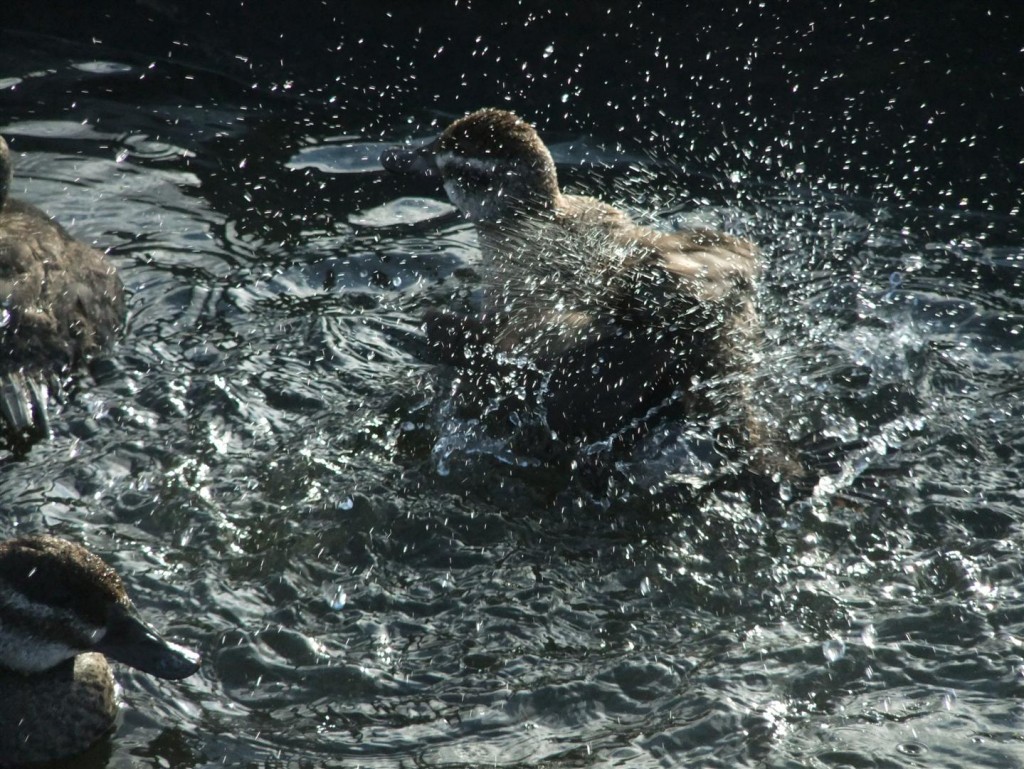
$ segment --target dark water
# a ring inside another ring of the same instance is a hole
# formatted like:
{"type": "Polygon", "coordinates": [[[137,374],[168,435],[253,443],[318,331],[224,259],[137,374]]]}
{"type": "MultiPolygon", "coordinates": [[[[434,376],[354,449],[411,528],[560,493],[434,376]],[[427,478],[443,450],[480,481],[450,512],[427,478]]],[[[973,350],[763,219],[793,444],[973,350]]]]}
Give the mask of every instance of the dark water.
{"type": "Polygon", "coordinates": [[[481,35],[470,9],[444,6],[450,32],[423,32],[409,49],[365,36],[399,13],[387,3],[347,21],[287,18],[243,28],[191,30],[172,5],[150,4],[122,19],[101,14],[75,36],[24,16],[0,33],[0,129],[17,157],[16,195],[40,204],[80,238],[108,250],[131,293],[129,329],[108,360],[97,362],[54,415],[54,436],[23,460],[0,463],[0,533],[51,531],[85,542],[119,568],[145,616],[206,656],[201,675],[173,684],[120,669],[126,712],[117,736],[75,766],[515,766],[1004,767],[1024,764],[1024,577],[1022,573],[1024,292],[1019,139],[998,110],[1014,60],[968,50],[925,47],[955,36],[953,27],[920,31],[916,17],[816,20],[833,37],[810,46],[815,21],[761,17],[716,43],[727,17],[697,10],[695,28],[713,56],[652,49],[623,65],[634,76],[648,59],[676,72],[673,104],[662,104],[664,76],[653,70],[632,101],[619,80],[598,91],[612,22],[587,21],[578,40],[526,22],[527,11],[481,35]],[[809,497],[786,499],[770,515],[734,492],[684,494],[691,469],[669,450],[618,466],[623,483],[603,497],[578,493],[451,409],[450,380],[421,361],[420,319],[425,308],[464,303],[479,286],[475,237],[433,190],[383,176],[375,157],[386,143],[418,136],[482,103],[507,102],[544,127],[568,186],[612,199],[660,225],[713,222],[758,240],[770,264],[761,299],[768,332],[761,393],[790,436],[831,435],[851,447],[809,497]],[[713,108],[735,74],[753,97],[746,106],[713,108]],[[972,86],[954,97],[929,78],[946,65],[972,86]],[[817,111],[791,93],[833,82],[817,111]],[[918,98],[938,105],[907,126],[918,98]],[[308,22],[307,56],[289,46],[308,22]],[[757,39],[762,53],[748,66],[742,53],[757,39]],[[666,133],[682,108],[696,114],[666,133]],[[888,46],[872,72],[871,46],[888,46]],[[892,75],[899,60],[915,75],[892,75]]]}

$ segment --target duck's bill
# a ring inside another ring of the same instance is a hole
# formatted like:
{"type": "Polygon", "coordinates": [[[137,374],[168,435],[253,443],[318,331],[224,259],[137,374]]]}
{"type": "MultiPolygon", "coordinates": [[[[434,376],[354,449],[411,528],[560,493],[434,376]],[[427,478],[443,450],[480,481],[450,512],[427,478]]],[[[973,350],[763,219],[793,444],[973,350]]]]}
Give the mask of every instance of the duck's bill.
{"type": "Polygon", "coordinates": [[[438,177],[438,169],[436,163],[436,140],[428,140],[422,144],[388,148],[380,155],[380,162],[384,169],[393,173],[426,177],[438,177]]]}
{"type": "Polygon", "coordinates": [[[180,679],[190,676],[199,669],[201,661],[200,655],[192,650],[166,641],[138,617],[134,611],[118,605],[107,624],[106,633],[94,649],[112,659],[154,676],[167,679],[180,679]]]}

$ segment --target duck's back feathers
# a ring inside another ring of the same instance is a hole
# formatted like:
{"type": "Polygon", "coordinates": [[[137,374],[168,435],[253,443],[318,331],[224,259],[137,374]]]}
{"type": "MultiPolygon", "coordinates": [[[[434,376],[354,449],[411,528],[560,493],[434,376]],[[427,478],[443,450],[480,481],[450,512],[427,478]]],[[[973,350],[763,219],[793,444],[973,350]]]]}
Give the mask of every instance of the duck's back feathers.
{"type": "Polygon", "coordinates": [[[72,238],[63,228],[35,206],[5,197],[10,181],[10,161],[6,145],[0,137],[0,318],[0,446],[6,443],[20,450],[46,434],[46,392],[48,379],[65,375],[70,369],[109,345],[121,328],[125,312],[124,288],[113,266],[102,253],[72,238]]]}
{"type": "Polygon", "coordinates": [[[748,297],[760,275],[761,265],[758,251],[752,243],[728,234],[708,229],[698,229],[673,233],[663,233],[646,230],[649,240],[653,240],[651,261],[679,281],[680,289],[698,301],[706,303],[717,303],[731,295],[740,294],[748,297]]]}
{"type": "Polygon", "coordinates": [[[586,262],[579,267],[585,269],[599,268],[603,253],[613,261],[603,267],[612,272],[611,284],[631,273],[639,273],[630,285],[640,289],[644,284],[666,280],[665,288],[683,295],[696,302],[715,304],[732,295],[749,296],[761,274],[760,252],[754,244],[740,237],[708,228],[668,231],[638,225],[619,209],[590,197],[561,195],[556,214],[556,224],[582,241],[586,262]],[[596,241],[588,248],[585,239],[596,241]]]}
{"type": "Polygon", "coordinates": [[[71,366],[102,349],[113,340],[121,326],[125,311],[123,286],[112,264],[98,251],[74,239],[59,225],[34,206],[17,201],[9,201],[0,214],[0,309],[4,316],[0,327],[0,347],[4,352],[0,370],[4,372],[25,367],[58,370],[71,366]]]}

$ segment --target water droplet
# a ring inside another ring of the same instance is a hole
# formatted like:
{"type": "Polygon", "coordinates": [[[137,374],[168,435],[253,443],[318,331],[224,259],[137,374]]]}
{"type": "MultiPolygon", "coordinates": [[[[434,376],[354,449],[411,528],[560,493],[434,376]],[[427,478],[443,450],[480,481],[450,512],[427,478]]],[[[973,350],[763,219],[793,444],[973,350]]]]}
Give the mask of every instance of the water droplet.
{"type": "Polygon", "coordinates": [[[941,698],[942,705],[945,710],[950,711],[954,709],[957,699],[957,695],[955,691],[951,689],[947,689],[943,694],[941,698]]]}
{"type": "Polygon", "coordinates": [[[640,586],[640,592],[642,596],[646,596],[650,594],[651,590],[651,583],[649,578],[645,576],[641,581],[640,586]]]}
{"type": "Polygon", "coordinates": [[[822,644],[822,650],[825,657],[829,663],[833,663],[841,659],[845,656],[845,643],[839,639],[829,639],[822,644]]]}
{"type": "Polygon", "coordinates": [[[897,745],[897,750],[906,755],[915,756],[919,756],[927,752],[927,748],[920,743],[914,742],[908,742],[897,745]]]}
{"type": "Polygon", "coordinates": [[[867,624],[862,630],[860,635],[861,641],[867,648],[874,648],[876,641],[876,631],[873,624],[867,624]]]}
{"type": "Polygon", "coordinates": [[[115,156],[115,163],[121,163],[125,161],[128,157],[130,153],[128,149],[123,148],[117,152],[115,156]]]}
{"type": "Polygon", "coordinates": [[[354,502],[353,497],[349,496],[341,500],[338,504],[338,508],[342,510],[350,510],[354,507],[354,502]]]}
{"type": "Polygon", "coordinates": [[[341,585],[326,584],[323,590],[324,597],[333,611],[340,611],[346,606],[348,595],[341,585]]]}

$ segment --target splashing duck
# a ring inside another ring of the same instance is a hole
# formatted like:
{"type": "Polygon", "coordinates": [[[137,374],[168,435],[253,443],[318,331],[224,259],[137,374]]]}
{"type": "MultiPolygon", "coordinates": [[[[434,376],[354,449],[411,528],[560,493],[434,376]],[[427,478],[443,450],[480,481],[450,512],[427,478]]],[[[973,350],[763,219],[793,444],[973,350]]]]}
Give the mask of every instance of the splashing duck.
{"type": "Polygon", "coordinates": [[[674,398],[688,416],[739,415],[733,434],[736,444],[749,443],[756,428],[746,407],[752,348],[759,326],[754,297],[762,266],[757,247],[743,238],[706,228],[669,232],[638,225],[624,211],[594,198],[562,193],[552,156],[532,125],[506,110],[481,109],[453,122],[437,139],[419,149],[391,148],[380,159],[387,171],[439,177],[450,200],[476,227],[484,266],[485,299],[481,316],[467,319],[444,312],[428,318],[428,340],[448,362],[470,365],[483,351],[530,358],[550,372],[545,389],[549,425],[560,433],[594,440],[637,420],[667,398],[674,398]]]}
{"type": "Polygon", "coordinates": [[[109,344],[120,329],[125,315],[124,288],[113,267],[103,254],[75,239],[37,207],[8,197],[12,181],[11,155],[6,141],[0,136],[0,449],[7,447],[20,454],[48,433],[47,402],[51,378],[65,376],[71,369],[109,344]]]}
{"type": "Polygon", "coordinates": [[[53,760],[81,752],[113,729],[118,708],[115,683],[107,657],[166,680],[186,678],[199,670],[199,657],[192,651],[165,641],[139,617],[118,575],[103,560],[79,544],[51,536],[32,536],[0,542],[0,763],[0,767],[53,760]]]}

